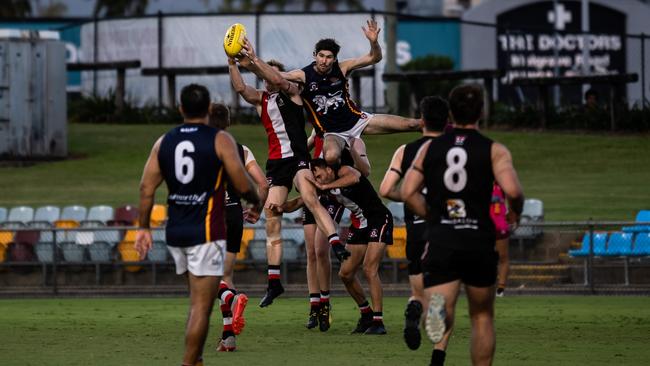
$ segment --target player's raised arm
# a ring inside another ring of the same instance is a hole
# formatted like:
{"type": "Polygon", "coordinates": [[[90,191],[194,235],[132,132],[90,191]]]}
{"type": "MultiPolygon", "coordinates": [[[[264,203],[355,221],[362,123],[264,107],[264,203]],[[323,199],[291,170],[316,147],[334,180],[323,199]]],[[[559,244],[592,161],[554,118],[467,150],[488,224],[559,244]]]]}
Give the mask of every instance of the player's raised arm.
{"type": "Polygon", "coordinates": [[[400,191],[401,197],[409,209],[415,214],[422,217],[428,217],[428,207],[424,196],[421,192],[424,185],[424,160],[430,145],[430,140],[421,146],[411,166],[406,173],[403,180],[400,191]]]}
{"type": "Polygon", "coordinates": [[[496,142],[492,144],[491,152],[492,166],[495,179],[505,194],[508,201],[509,210],[508,213],[508,221],[512,224],[516,224],[523,209],[524,199],[523,190],[514,167],[511,154],[507,148],[503,145],[496,142]]]}
{"type": "Polygon", "coordinates": [[[378,63],[382,58],[382,51],[378,41],[378,36],[381,30],[377,25],[377,21],[373,18],[367,21],[367,28],[362,26],[363,32],[370,44],[370,49],[369,53],[359,57],[350,59],[347,59],[340,62],[340,67],[344,75],[348,75],[351,71],[378,63]]]}
{"type": "Polygon", "coordinates": [[[279,71],[275,69],[261,59],[257,57],[252,43],[246,38],[241,54],[245,56],[240,60],[240,64],[247,69],[266,81],[273,86],[291,96],[295,95],[298,96],[301,91],[297,83],[292,82],[284,78],[279,71]]]}
{"type": "Polygon", "coordinates": [[[317,187],[322,190],[326,190],[330,189],[346,187],[353,185],[359,182],[360,180],[361,173],[357,170],[351,167],[345,166],[341,166],[337,173],[338,178],[331,182],[326,184],[317,184],[317,187]]]}
{"type": "Polygon", "coordinates": [[[142,261],[152,246],[152,237],[149,229],[151,212],[154,204],[155,194],[156,189],[161,183],[163,179],[158,160],[158,153],[160,145],[162,141],[162,137],[157,140],[152,149],[144,168],[140,184],[139,221],[139,229],[136,234],[136,240],[134,248],[138,253],[142,261]]]}
{"type": "Polygon", "coordinates": [[[401,145],[395,152],[388,168],[380,185],[379,192],[381,196],[398,202],[402,201],[402,199],[398,185],[404,174],[401,170],[401,167],[404,153],[405,145],[401,145]]]}
{"type": "Polygon", "coordinates": [[[298,83],[304,83],[306,79],[304,71],[300,69],[296,69],[287,72],[283,72],[281,73],[282,77],[286,79],[287,80],[298,83]]]}
{"type": "Polygon", "coordinates": [[[246,172],[238,153],[236,144],[233,137],[228,133],[224,131],[219,131],[215,138],[215,150],[218,157],[223,163],[225,171],[229,178],[231,183],[236,191],[240,193],[241,197],[254,207],[251,208],[256,212],[260,212],[262,207],[262,203],[255,188],[254,184],[246,172]]]}
{"type": "Polygon", "coordinates": [[[262,92],[246,84],[243,79],[238,67],[235,58],[228,58],[229,71],[231,82],[235,91],[239,94],[249,103],[257,108],[261,110],[262,92]]]}

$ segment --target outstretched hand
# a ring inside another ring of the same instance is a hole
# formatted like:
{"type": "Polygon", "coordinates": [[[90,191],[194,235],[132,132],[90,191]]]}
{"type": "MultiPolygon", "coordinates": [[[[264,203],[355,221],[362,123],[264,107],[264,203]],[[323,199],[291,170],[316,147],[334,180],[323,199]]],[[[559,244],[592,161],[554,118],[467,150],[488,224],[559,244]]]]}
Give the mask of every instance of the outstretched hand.
{"type": "Polygon", "coordinates": [[[244,38],[244,44],[242,49],[238,55],[238,60],[241,66],[247,67],[254,63],[256,56],[255,51],[253,46],[246,36],[244,38]]]}
{"type": "Polygon", "coordinates": [[[372,43],[377,42],[378,38],[378,36],[381,30],[377,25],[377,23],[375,19],[371,19],[367,21],[367,28],[363,26],[361,27],[367,39],[372,43]]]}

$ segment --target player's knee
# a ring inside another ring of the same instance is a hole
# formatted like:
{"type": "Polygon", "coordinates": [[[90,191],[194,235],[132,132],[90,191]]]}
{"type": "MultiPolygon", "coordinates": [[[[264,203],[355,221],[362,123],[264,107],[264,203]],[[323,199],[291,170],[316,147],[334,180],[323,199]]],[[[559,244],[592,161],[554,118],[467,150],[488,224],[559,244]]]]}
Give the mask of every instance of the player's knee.
{"type": "Polygon", "coordinates": [[[341,280],[344,284],[348,284],[353,282],[353,278],[354,276],[352,272],[351,272],[340,270],[338,273],[338,275],[341,280]]]}
{"type": "Polygon", "coordinates": [[[328,165],[335,165],[339,163],[340,156],[340,152],[336,149],[329,148],[324,154],[324,158],[326,161],[328,165]]]}
{"type": "Polygon", "coordinates": [[[269,216],[267,215],[265,226],[267,237],[270,236],[280,235],[281,227],[281,216],[274,216],[276,215],[269,216]]]}
{"type": "Polygon", "coordinates": [[[376,267],[374,266],[364,266],[364,269],[363,269],[366,279],[371,280],[377,278],[378,278],[378,272],[376,267]]]}

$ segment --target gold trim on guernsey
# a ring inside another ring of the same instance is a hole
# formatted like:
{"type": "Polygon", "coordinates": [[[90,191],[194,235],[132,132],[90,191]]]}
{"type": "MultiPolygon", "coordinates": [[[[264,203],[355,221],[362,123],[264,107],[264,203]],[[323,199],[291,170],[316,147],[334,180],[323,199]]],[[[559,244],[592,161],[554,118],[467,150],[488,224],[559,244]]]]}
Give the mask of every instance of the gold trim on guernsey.
{"type": "Polygon", "coordinates": [[[301,98],[303,99],[303,103],[307,106],[313,117],[313,120],[314,122],[317,126],[323,133],[326,132],[323,128],[315,112],[309,103],[305,98],[301,98]]]}
{"type": "MultiPolygon", "coordinates": [[[[205,222],[205,226],[206,242],[212,242],[210,226],[211,218],[211,213],[213,206],[213,201],[214,197],[212,193],[209,199],[205,222]]],[[[221,184],[222,175],[224,167],[221,165],[218,175],[214,190],[217,190],[221,184]]]]}

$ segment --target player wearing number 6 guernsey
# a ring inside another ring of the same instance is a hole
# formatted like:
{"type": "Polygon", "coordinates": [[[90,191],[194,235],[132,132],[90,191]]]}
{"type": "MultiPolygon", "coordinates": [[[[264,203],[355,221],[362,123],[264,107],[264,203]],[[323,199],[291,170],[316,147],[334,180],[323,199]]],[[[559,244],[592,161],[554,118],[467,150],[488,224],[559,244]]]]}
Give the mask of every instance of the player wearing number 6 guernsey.
{"type": "Polygon", "coordinates": [[[145,166],[140,186],[139,225],[135,247],[143,260],[152,244],[149,222],[156,190],[162,181],[166,182],[169,191],[167,199],[169,218],[166,227],[166,242],[175,262],[177,275],[187,273],[191,301],[189,316],[186,324],[185,347],[183,365],[193,365],[202,364],[202,353],[209,326],[209,319],[219,287],[220,278],[223,274],[226,247],[225,202],[226,176],[234,188],[252,207],[255,212],[261,212],[260,201],[253,184],[243,168],[234,139],[224,131],[207,126],[210,95],[204,86],[192,84],[182,88],[180,108],[184,123],[168,132],[156,141],[145,166]]]}
{"type": "MultiPolygon", "coordinates": [[[[496,273],[498,255],[495,251],[495,229],[489,213],[494,180],[504,189],[510,208],[508,215],[509,222],[514,225],[518,220],[523,207],[523,194],[508,148],[483,136],[478,130],[478,123],[482,115],[483,93],[481,86],[467,85],[455,88],[450,94],[449,103],[454,130],[422,145],[405,177],[401,190],[402,197],[414,214],[427,218],[429,243],[423,255],[423,280],[426,296],[429,300],[426,323],[427,334],[435,344],[447,338],[453,325],[456,300],[463,283],[467,295],[472,328],[471,337],[471,357],[473,365],[491,365],[495,347],[495,338],[493,321],[496,273]],[[421,192],[424,187],[427,191],[426,195],[421,192]]],[[[435,348],[432,354],[431,365],[443,365],[445,353],[435,348]]]]}

